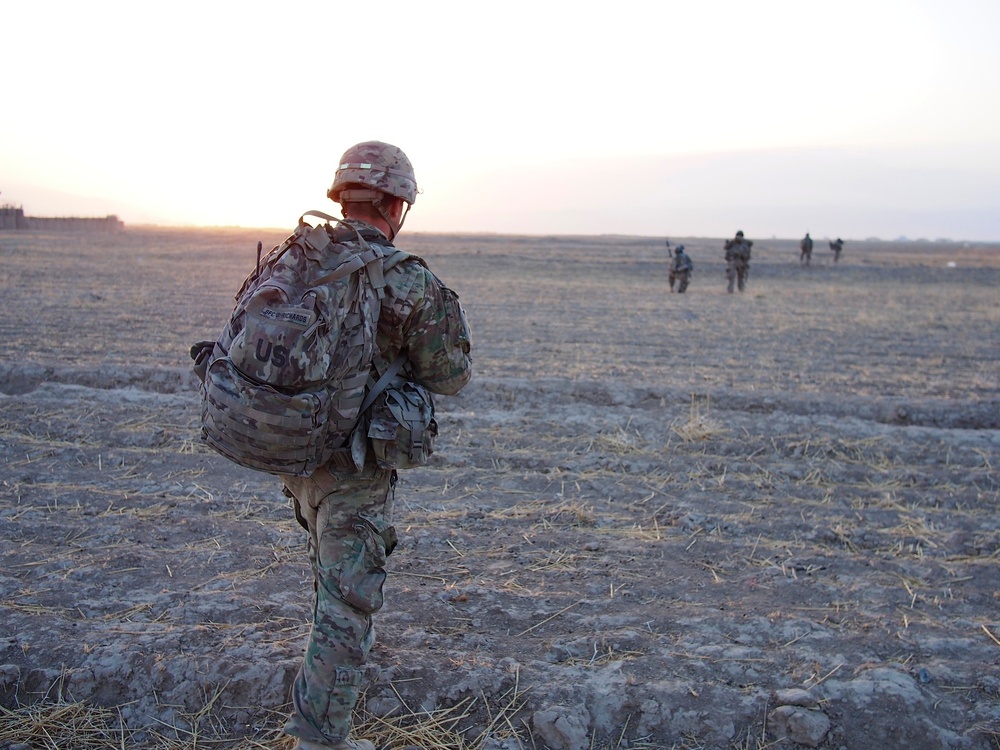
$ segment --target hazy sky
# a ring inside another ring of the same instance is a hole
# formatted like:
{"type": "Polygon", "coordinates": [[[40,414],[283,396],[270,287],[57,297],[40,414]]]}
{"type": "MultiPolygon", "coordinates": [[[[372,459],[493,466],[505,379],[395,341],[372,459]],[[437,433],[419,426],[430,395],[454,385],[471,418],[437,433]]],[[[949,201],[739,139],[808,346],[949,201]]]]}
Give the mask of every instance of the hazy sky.
{"type": "Polygon", "coordinates": [[[1000,240],[1000,2],[993,0],[844,0],[823,4],[789,0],[708,0],[436,2],[187,2],[0,0],[2,93],[0,97],[0,201],[23,205],[29,215],[102,215],[115,212],[128,223],[288,227],[307,209],[336,210],[324,196],[341,152],[355,141],[379,138],[402,147],[414,164],[421,193],[406,225],[410,231],[729,236],[739,227],[750,236],[913,237],[1000,240]]]}

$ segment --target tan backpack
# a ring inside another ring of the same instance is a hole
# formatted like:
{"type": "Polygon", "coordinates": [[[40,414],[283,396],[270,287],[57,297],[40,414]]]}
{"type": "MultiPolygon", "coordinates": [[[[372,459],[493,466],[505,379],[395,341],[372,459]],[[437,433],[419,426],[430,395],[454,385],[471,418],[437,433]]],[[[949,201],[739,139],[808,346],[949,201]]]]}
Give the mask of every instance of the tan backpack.
{"type": "MultiPolygon", "coordinates": [[[[271,473],[306,476],[325,464],[350,472],[362,469],[367,443],[365,431],[357,428],[371,371],[384,284],[383,267],[410,256],[394,248],[366,240],[354,226],[323,213],[311,211],[301,216],[295,232],[266,256],[257,266],[237,292],[235,308],[209,359],[202,386],[201,440],[239,465],[271,473]],[[315,228],[304,221],[309,214],[327,220],[315,228]]],[[[368,404],[378,394],[370,390],[368,404]]]]}

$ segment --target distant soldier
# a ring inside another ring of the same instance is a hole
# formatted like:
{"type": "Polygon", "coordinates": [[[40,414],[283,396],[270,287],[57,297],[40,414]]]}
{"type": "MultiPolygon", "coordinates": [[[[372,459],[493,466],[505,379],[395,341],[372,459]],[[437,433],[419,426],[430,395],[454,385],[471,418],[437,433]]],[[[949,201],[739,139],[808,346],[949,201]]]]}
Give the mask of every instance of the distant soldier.
{"type": "Polygon", "coordinates": [[[688,286],[693,269],[693,263],[690,258],[685,252],[683,245],[678,245],[675,251],[669,274],[669,282],[671,293],[674,289],[675,282],[678,283],[678,293],[684,293],[688,286]]]}
{"type": "Polygon", "coordinates": [[[830,249],[834,254],[834,263],[838,262],[842,249],[844,242],[842,239],[839,238],[835,241],[829,242],[830,249]]]}
{"type": "Polygon", "coordinates": [[[738,286],[740,292],[744,291],[748,276],[752,245],[752,241],[744,240],[744,234],[741,230],[736,233],[734,238],[726,241],[724,247],[727,266],[726,274],[728,281],[728,286],[727,290],[730,294],[734,292],[734,285],[738,286]]]}
{"type": "Polygon", "coordinates": [[[810,266],[813,245],[813,241],[808,232],[800,242],[800,265],[810,266]]]}

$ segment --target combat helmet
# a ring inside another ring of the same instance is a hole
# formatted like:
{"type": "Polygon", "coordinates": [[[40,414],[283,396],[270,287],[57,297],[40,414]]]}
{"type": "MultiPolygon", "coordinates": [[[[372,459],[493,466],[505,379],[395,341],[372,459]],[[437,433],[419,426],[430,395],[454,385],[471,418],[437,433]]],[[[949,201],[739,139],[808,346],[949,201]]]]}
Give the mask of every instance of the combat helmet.
{"type": "Polygon", "coordinates": [[[335,202],[368,201],[376,202],[380,197],[377,193],[384,193],[403,199],[409,206],[416,202],[417,186],[411,162],[402,150],[392,145],[379,141],[367,141],[354,145],[345,151],[339,162],[333,183],[326,195],[335,202]]]}

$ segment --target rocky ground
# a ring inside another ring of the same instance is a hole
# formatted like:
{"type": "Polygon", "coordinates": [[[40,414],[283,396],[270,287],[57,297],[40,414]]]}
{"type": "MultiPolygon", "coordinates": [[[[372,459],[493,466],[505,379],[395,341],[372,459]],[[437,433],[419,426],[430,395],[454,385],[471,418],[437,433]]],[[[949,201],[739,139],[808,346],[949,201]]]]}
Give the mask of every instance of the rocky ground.
{"type": "MultiPolygon", "coordinates": [[[[438,400],[439,447],[429,466],[404,473],[397,491],[399,550],[393,555],[367,692],[359,714],[361,733],[389,746],[507,749],[820,747],[984,750],[1000,746],[1000,246],[850,241],[836,266],[820,241],[811,268],[800,268],[796,241],[756,239],[748,291],[726,295],[720,240],[682,239],[696,265],[688,293],[669,294],[662,238],[411,235],[398,244],[423,256],[462,297],[475,335],[475,380],[460,396],[438,400]]],[[[229,464],[197,442],[198,397],[185,359],[188,344],[217,333],[260,239],[269,247],[280,231],[130,229],[115,235],[0,233],[0,278],[6,303],[0,326],[0,747],[287,747],[277,730],[308,631],[311,589],[303,537],[273,479],[229,464]],[[87,707],[95,739],[57,739],[52,710],[87,707]]]]}

